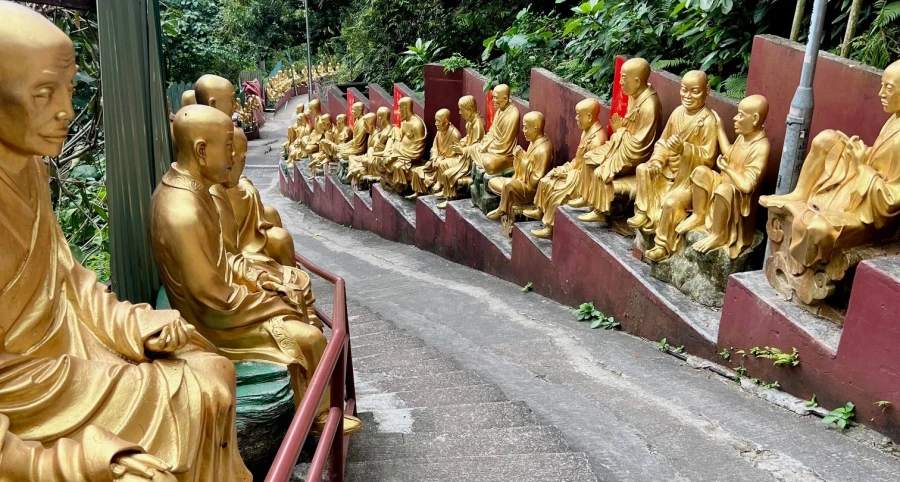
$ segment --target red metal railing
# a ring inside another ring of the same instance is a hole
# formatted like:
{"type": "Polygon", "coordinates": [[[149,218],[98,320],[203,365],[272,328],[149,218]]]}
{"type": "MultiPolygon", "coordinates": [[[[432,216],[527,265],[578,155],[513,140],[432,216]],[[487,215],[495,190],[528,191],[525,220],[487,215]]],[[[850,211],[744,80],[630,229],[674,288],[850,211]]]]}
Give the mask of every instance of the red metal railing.
{"type": "Polygon", "coordinates": [[[288,482],[291,476],[314,420],[318,406],[324,396],[325,390],[330,384],[330,408],[325,426],[305,480],[312,482],[321,480],[327,460],[329,468],[326,480],[330,482],[343,482],[349,438],[343,435],[343,413],[356,415],[355,398],[355,389],[347,312],[345,283],[343,279],[317,266],[298,254],[296,258],[297,262],[310,272],[334,284],[333,316],[329,317],[315,307],[316,314],[332,331],[332,337],[305,393],[265,480],[267,482],[288,482]],[[335,444],[336,438],[341,443],[335,444]]]}

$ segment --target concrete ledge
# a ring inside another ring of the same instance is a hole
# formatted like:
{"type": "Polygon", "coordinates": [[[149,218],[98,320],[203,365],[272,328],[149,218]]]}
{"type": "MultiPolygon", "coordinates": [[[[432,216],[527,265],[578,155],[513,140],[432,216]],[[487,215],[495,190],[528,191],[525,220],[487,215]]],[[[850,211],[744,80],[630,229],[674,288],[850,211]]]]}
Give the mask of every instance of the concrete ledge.
{"type": "Polygon", "coordinates": [[[411,202],[398,195],[388,192],[379,184],[374,184],[371,189],[372,205],[372,211],[375,218],[376,233],[386,239],[407,244],[415,244],[415,205],[411,202]]]}

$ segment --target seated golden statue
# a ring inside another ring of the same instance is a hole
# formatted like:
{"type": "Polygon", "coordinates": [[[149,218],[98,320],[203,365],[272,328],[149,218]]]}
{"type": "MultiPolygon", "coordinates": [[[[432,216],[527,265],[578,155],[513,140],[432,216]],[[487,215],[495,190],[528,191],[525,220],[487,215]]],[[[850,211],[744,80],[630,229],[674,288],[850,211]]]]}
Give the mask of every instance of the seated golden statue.
{"type": "Polygon", "coordinates": [[[591,212],[579,216],[579,220],[586,222],[607,222],[612,210],[613,201],[617,193],[634,195],[635,169],[649,159],[663,123],[661,102],[655,90],[647,82],[651,72],[650,64],[645,59],[633,58],[623,64],[619,81],[622,89],[630,98],[624,119],[615,114],[609,119],[613,129],[612,139],[596,152],[587,152],[579,187],[580,198],[568,202],[570,207],[591,207],[591,212]]]}
{"type": "Polygon", "coordinates": [[[486,125],[478,110],[475,98],[470,95],[460,98],[458,103],[460,115],[466,122],[466,135],[458,143],[459,149],[451,146],[454,155],[443,159],[437,163],[438,177],[438,182],[442,189],[441,196],[447,199],[437,205],[438,209],[446,209],[448,201],[457,197],[458,188],[465,178],[471,184],[471,157],[460,154],[463,148],[479,143],[485,137],[486,125]]]}
{"type": "Polygon", "coordinates": [[[516,214],[515,208],[532,203],[537,190],[538,183],[546,174],[553,161],[553,149],[552,142],[544,133],[545,118],[541,112],[528,112],[523,119],[523,131],[529,143],[527,151],[518,146],[514,149],[514,174],[512,178],[496,177],[489,181],[488,188],[501,197],[499,207],[486,215],[490,220],[497,220],[504,216],[508,218],[506,234],[511,236],[511,225],[516,214]]]}
{"type": "Polygon", "coordinates": [[[340,114],[336,116],[336,120],[335,131],[336,135],[335,141],[337,145],[345,143],[349,141],[353,136],[353,132],[351,127],[347,123],[347,118],[346,114],[340,114]]]}
{"type": "MultiPolygon", "coordinates": [[[[352,130],[348,130],[348,136],[344,140],[340,140],[336,148],[338,157],[347,159],[351,156],[359,155],[366,152],[369,133],[367,130],[363,112],[366,106],[361,102],[355,102],[352,107],[353,116],[355,120],[352,130]]],[[[374,126],[374,114],[372,120],[374,126]]]]}
{"type": "Polygon", "coordinates": [[[309,118],[310,124],[314,127],[318,127],[318,122],[320,118],[323,114],[321,108],[321,102],[316,98],[310,101],[307,105],[307,107],[309,114],[309,118]]]}
{"type": "Polygon", "coordinates": [[[373,131],[369,137],[366,154],[362,155],[349,157],[348,178],[352,184],[358,186],[361,179],[367,177],[373,180],[377,180],[384,174],[382,161],[392,146],[392,142],[396,128],[392,122],[392,111],[387,107],[380,107],[377,111],[376,117],[381,130],[375,131],[374,120],[371,126],[367,124],[367,129],[373,131]]]}
{"type": "Polygon", "coordinates": [[[637,166],[635,216],[627,220],[629,227],[647,232],[655,232],[655,246],[645,252],[645,257],[652,261],[661,261],[677,250],[681,237],[674,229],[687,215],[687,210],[691,208],[692,191],[691,174],[698,166],[711,167],[718,155],[717,116],[706,104],[709,88],[706,74],[699,71],[691,71],[684,76],[681,83],[681,105],[672,113],[649,161],[637,166]]]}
{"type": "Polygon", "coordinates": [[[297,106],[296,111],[297,120],[294,124],[288,127],[287,134],[287,141],[282,145],[285,149],[292,144],[299,138],[307,134],[300,134],[300,130],[304,127],[309,131],[308,122],[301,123],[300,119],[301,117],[305,118],[305,105],[301,103],[297,106]]]}
{"type": "Polygon", "coordinates": [[[403,97],[398,101],[401,120],[401,125],[395,134],[396,138],[389,153],[384,160],[385,174],[381,182],[398,193],[404,192],[408,187],[410,181],[411,169],[421,161],[424,153],[427,130],[423,120],[413,112],[413,100],[408,97],[403,97]]]}
{"type": "Polygon", "coordinates": [[[583,132],[574,159],[553,169],[540,180],[534,201],[536,206],[522,213],[527,217],[542,221],[545,226],[541,229],[532,229],[532,234],[539,238],[548,239],[552,238],[553,228],[556,208],[567,202],[579,187],[586,155],[597,150],[607,142],[606,132],[599,120],[601,106],[599,100],[592,98],[581,100],[576,106],[576,117],[579,127],[583,132]]]}
{"type": "Polygon", "coordinates": [[[74,258],[54,215],[47,172],[42,157],[59,157],[73,116],[71,91],[77,69],[74,44],[57,26],[29,8],[0,0],[0,44],[5,48],[0,63],[0,117],[16,127],[0,129],[0,221],[3,225],[3,250],[0,256],[0,340],[0,481],[163,481],[182,480],[208,482],[252,480],[237,450],[235,426],[235,371],[230,361],[213,353],[213,347],[174,311],[154,311],[148,306],[116,301],[116,297],[74,258]]]}
{"type": "Polygon", "coordinates": [[[488,174],[495,175],[512,168],[514,159],[513,150],[517,145],[518,129],[520,114],[517,107],[510,100],[510,90],[507,85],[502,84],[495,87],[492,93],[493,103],[496,108],[496,112],[491,127],[484,138],[480,142],[466,146],[459,146],[453,151],[468,158],[488,174]]]}
{"type": "Polygon", "coordinates": [[[318,147],[317,152],[310,154],[310,158],[309,169],[311,173],[310,179],[316,176],[319,167],[323,167],[329,163],[336,160],[336,140],[337,132],[335,126],[332,122],[330,114],[324,114],[319,117],[318,129],[321,135],[318,141],[318,147]]]}
{"type": "Polygon", "coordinates": [[[719,150],[723,153],[716,161],[717,172],[706,166],[697,166],[691,174],[693,214],[676,226],[676,231],[680,236],[690,231],[706,231],[706,237],[692,245],[693,249],[703,253],[719,248],[725,248],[732,259],[737,258],[744,250],[752,245],[756,231],[755,225],[754,206],[759,186],[764,175],[771,148],[764,126],[769,107],[766,98],[760,95],[753,95],[742,100],[738,107],[738,113],[733,120],[737,138],[733,145],[729,142],[723,122],[717,117],[719,150]]]}
{"type": "Polygon", "coordinates": [[[415,199],[420,195],[425,195],[441,191],[437,176],[438,165],[446,159],[453,156],[452,146],[458,144],[460,139],[460,134],[458,130],[450,121],[450,110],[442,109],[435,114],[435,123],[437,131],[430,153],[429,161],[425,165],[412,168],[411,176],[411,186],[414,193],[406,198],[415,199]]]}
{"type": "Polygon", "coordinates": [[[900,62],[894,62],[884,72],[879,95],[884,111],[891,114],[873,145],[868,147],[856,136],[850,137],[838,131],[826,130],[815,137],[802,167],[796,188],[789,194],[760,197],[760,204],[769,209],[769,222],[767,227],[772,245],[772,254],[766,265],[767,277],[774,287],[787,296],[795,292],[803,303],[810,305],[820,302],[833,293],[835,281],[841,280],[848,269],[861,260],[878,255],[877,250],[866,254],[861,248],[874,243],[893,239],[896,233],[896,216],[900,208],[900,96],[900,62]]]}
{"type": "MultiPolygon", "coordinates": [[[[179,156],[154,193],[151,204],[151,229],[155,259],[172,305],[201,333],[211,340],[221,354],[233,360],[261,360],[288,365],[296,402],[299,402],[324,352],[326,340],[321,331],[311,324],[306,309],[314,301],[308,276],[298,269],[276,263],[265,257],[244,252],[236,255],[225,251],[218,213],[209,190],[214,184],[227,183],[231,174],[234,131],[226,115],[203,105],[186,107],[177,113],[174,127],[179,156]]],[[[327,390],[316,419],[316,430],[321,430],[327,415],[329,394],[327,390]]],[[[346,415],[344,423],[345,434],[358,431],[361,425],[357,419],[346,415]]]]}
{"type": "Polygon", "coordinates": [[[287,164],[292,165],[297,160],[306,157],[306,152],[305,147],[309,137],[312,133],[305,113],[301,113],[297,117],[296,123],[293,128],[295,138],[288,147],[288,157],[287,164]]]}

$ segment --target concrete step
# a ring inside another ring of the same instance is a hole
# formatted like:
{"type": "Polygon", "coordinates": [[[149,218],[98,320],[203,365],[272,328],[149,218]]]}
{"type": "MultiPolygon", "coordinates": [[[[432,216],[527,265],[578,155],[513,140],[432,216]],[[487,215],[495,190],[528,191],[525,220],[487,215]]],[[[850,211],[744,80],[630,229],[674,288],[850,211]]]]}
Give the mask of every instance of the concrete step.
{"type": "Polygon", "coordinates": [[[375,393],[357,392],[357,403],[360,411],[383,410],[424,407],[445,407],[490,402],[499,402],[508,400],[501,390],[494,385],[485,384],[470,386],[439,389],[410,391],[387,393],[375,393]]]}
{"type": "Polygon", "coordinates": [[[359,413],[360,418],[364,421],[363,432],[369,433],[386,432],[395,426],[392,422],[401,419],[408,420],[409,433],[426,432],[452,432],[470,430],[481,430],[525,426],[538,424],[536,417],[524,402],[514,401],[500,402],[480,403],[455,407],[451,410],[446,407],[423,407],[408,409],[374,410],[359,413]]]}
{"type": "Polygon", "coordinates": [[[366,360],[360,362],[360,364],[371,365],[384,363],[387,360],[392,360],[398,357],[420,357],[424,360],[425,359],[442,358],[443,356],[439,351],[432,347],[424,346],[400,350],[394,352],[369,355],[364,357],[358,356],[354,353],[354,360],[366,360]]]}
{"type": "Polygon", "coordinates": [[[485,384],[485,382],[474,373],[465,371],[455,371],[421,376],[417,377],[399,378],[387,378],[376,380],[366,380],[359,384],[358,388],[364,386],[371,386],[373,390],[382,393],[400,392],[446,388],[462,387],[485,384]]]}
{"type": "Polygon", "coordinates": [[[367,362],[363,361],[353,366],[358,373],[379,373],[390,377],[397,378],[415,377],[430,374],[458,371],[462,368],[455,362],[445,358],[424,358],[428,355],[409,355],[404,359],[402,363],[395,366],[391,366],[386,363],[382,363],[376,366],[370,366],[367,362]]]}
{"type": "Polygon", "coordinates": [[[363,462],[379,460],[424,459],[438,460],[449,457],[481,457],[523,454],[563,453],[568,451],[568,446],[559,430],[551,426],[527,426],[508,428],[449,433],[445,432],[435,432],[404,434],[399,433],[357,434],[350,445],[348,460],[352,462],[363,462]]]}
{"type": "MultiPolygon", "coordinates": [[[[367,335],[352,335],[352,339],[354,347],[361,346],[375,345],[385,343],[400,338],[411,337],[406,331],[396,329],[388,331],[384,331],[367,335]]],[[[353,333],[351,329],[351,334],[353,333]]]]}
{"type": "Polygon", "coordinates": [[[380,320],[376,320],[367,323],[357,324],[351,321],[351,336],[354,340],[358,336],[362,336],[387,331],[396,330],[397,328],[394,324],[388,321],[380,320]]]}
{"type": "Polygon", "coordinates": [[[458,457],[435,460],[412,459],[391,461],[379,461],[348,464],[346,478],[347,482],[538,482],[556,481],[573,482],[597,482],[584,453],[553,453],[478,457],[458,457]]]}
{"type": "Polygon", "coordinates": [[[357,346],[355,339],[351,334],[352,349],[354,360],[358,357],[363,357],[385,353],[389,353],[398,351],[421,347],[425,346],[424,342],[418,338],[410,336],[395,339],[379,344],[361,346],[357,346]]]}

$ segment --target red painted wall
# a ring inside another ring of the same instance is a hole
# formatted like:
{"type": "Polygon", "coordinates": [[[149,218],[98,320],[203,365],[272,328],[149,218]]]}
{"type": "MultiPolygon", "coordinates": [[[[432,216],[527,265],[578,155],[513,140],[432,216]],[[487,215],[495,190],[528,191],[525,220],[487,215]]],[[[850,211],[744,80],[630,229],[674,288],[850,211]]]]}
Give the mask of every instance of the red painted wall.
{"type": "Polygon", "coordinates": [[[352,92],[355,98],[355,102],[362,102],[364,105],[364,113],[372,112],[370,109],[370,102],[368,98],[364,94],[354,87],[350,87],[348,90],[348,93],[352,92]]]}
{"type": "Polygon", "coordinates": [[[347,108],[346,100],[342,91],[336,85],[332,85],[328,90],[328,98],[327,111],[331,116],[333,123],[336,123],[336,116],[340,114],[346,114],[347,108]]]}
{"type": "MultiPolygon", "coordinates": [[[[858,135],[870,146],[888,117],[882,110],[878,96],[882,71],[822,51],[818,59],[814,87],[815,109],[810,133],[812,137],[826,129],[835,129],[843,131],[850,135],[858,135]]],[[[769,119],[767,123],[769,137],[772,142],[772,153],[763,189],[764,193],[773,192],[778,172],[786,127],[785,122],[794,93],[799,83],[804,55],[804,45],[774,36],[756,36],[753,44],[747,90],[747,94],[762,94],[768,98],[770,105],[769,119]]]]}
{"type": "Polygon", "coordinates": [[[369,84],[369,111],[377,114],[377,110],[382,107],[386,107],[389,109],[393,109],[393,103],[392,96],[380,86],[376,84],[369,84]]]}
{"type": "Polygon", "coordinates": [[[435,113],[442,108],[447,108],[451,114],[450,118],[453,125],[458,127],[460,131],[464,130],[464,124],[459,113],[458,104],[459,98],[463,96],[463,79],[464,71],[460,69],[450,73],[445,73],[443,66],[436,64],[429,64],[424,67],[426,101],[424,105],[424,120],[429,127],[435,126],[435,113]]]}

